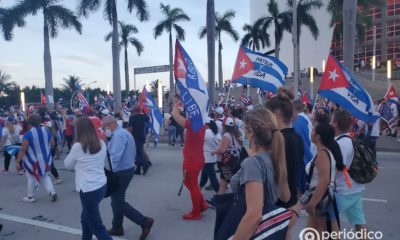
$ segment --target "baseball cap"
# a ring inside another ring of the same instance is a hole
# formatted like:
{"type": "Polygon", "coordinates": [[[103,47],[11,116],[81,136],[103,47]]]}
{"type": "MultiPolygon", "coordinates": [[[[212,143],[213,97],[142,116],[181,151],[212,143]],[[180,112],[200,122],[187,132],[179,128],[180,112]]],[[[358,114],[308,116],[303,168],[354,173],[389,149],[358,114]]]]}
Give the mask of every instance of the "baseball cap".
{"type": "Polygon", "coordinates": [[[15,120],[13,116],[8,116],[6,119],[7,122],[13,122],[15,120]]]}
{"type": "Polygon", "coordinates": [[[210,123],[212,119],[209,117],[207,117],[205,121],[206,124],[210,123]]]}
{"type": "Polygon", "coordinates": [[[228,117],[223,120],[223,125],[228,126],[234,126],[234,120],[230,117],[228,117]]]}
{"type": "Polygon", "coordinates": [[[215,112],[221,115],[225,114],[224,113],[224,109],[221,107],[217,107],[215,110],[215,112]]]}

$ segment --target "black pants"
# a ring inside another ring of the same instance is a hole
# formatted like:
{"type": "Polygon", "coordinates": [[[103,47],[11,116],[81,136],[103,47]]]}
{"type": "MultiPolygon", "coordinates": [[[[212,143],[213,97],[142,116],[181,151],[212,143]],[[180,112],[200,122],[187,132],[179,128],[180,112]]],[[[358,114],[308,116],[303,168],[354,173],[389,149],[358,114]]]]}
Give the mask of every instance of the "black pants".
{"type": "Polygon", "coordinates": [[[149,159],[147,155],[144,150],[144,142],[138,142],[140,141],[136,142],[135,141],[136,149],[136,157],[135,161],[136,165],[136,169],[137,171],[141,171],[141,169],[145,166],[149,165],[150,163],[149,159]]]}
{"type": "Polygon", "coordinates": [[[207,182],[208,179],[210,179],[211,184],[215,192],[218,192],[220,186],[216,175],[215,168],[215,164],[217,163],[205,163],[205,164],[202,170],[201,175],[200,184],[200,188],[204,187],[207,182]]]}
{"type": "Polygon", "coordinates": [[[68,149],[71,150],[72,145],[73,141],[73,136],[71,135],[65,135],[65,139],[67,144],[68,149]]]}

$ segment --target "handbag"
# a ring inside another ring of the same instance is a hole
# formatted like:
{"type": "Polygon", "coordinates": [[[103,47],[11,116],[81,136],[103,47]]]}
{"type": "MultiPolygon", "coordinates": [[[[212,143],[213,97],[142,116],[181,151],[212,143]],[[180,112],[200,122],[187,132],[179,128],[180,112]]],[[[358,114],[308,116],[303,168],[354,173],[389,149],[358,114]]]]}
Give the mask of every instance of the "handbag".
{"type": "Polygon", "coordinates": [[[109,170],[105,168],[104,169],[107,180],[107,190],[105,195],[104,198],[106,198],[110,196],[116,191],[118,190],[120,186],[119,181],[119,176],[114,172],[113,171],[109,153],[107,149],[107,159],[110,169],[111,170],[109,170]]]}
{"type": "MultiPolygon", "coordinates": [[[[214,233],[214,240],[224,240],[231,239],[235,232],[242,218],[246,212],[246,206],[245,187],[243,184],[237,193],[226,194],[222,195],[216,195],[214,199],[216,207],[216,219],[214,233]]],[[[261,221],[250,239],[267,240],[284,240],[286,237],[287,227],[293,214],[292,212],[284,208],[279,207],[275,204],[267,200],[272,198],[269,193],[272,192],[272,187],[268,178],[263,180],[264,192],[264,198],[263,215],[261,221]]],[[[260,162],[266,173],[266,167],[264,162],[260,156],[255,156],[260,162]]]]}
{"type": "Polygon", "coordinates": [[[227,148],[227,149],[222,155],[221,163],[222,161],[221,169],[222,173],[224,176],[225,180],[229,182],[232,176],[240,169],[241,157],[241,152],[240,148],[236,147],[234,139],[232,135],[231,136],[233,145],[227,148]]]}
{"type": "MultiPolygon", "coordinates": [[[[329,176],[330,182],[328,188],[320,201],[317,205],[316,208],[320,210],[325,210],[333,200],[333,196],[331,187],[331,183],[334,182],[334,177],[336,177],[332,174],[331,159],[331,153],[325,149],[321,149],[328,153],[330,169],[330,178],[329,176]]],[[[302,206],[303,205],[304,206],[308,204],[312,197],[315,191],[316,187],[310,187],[310,183],[312,178],[315,166],[315,157],[314,159],[311,163],[310,170],[309,168],[309,173],[307,176],[306,186],[306,190],[302,196],[299,200],[302,206]]]]}

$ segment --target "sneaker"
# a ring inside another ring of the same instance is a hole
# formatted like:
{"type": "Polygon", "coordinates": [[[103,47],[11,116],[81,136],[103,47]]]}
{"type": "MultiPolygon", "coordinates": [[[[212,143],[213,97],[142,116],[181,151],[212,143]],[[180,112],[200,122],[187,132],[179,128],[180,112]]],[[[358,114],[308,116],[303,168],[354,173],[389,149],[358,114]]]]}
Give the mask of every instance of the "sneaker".
{"type": "Polygon", "coordinates": [[[54,202],[58,199],[58,197],[56,193],[52,193],[54,194],[50,194],[51,201],[54,202]]]}
{"type": "Polygon", "coordinates": [[[55,180],[55,184],[57,185],[61,183],[62,182],[61,178],[59,178],[55,180]]]}
{"type": "Polygon", "coordinates": [[[24,197],[22,200],[23,202],[27,202],[32,203],[36,201],[36,199],[32,197],[26,196],[28,197],[24,197]]]}
{"type": "Polygon", "coordinates": [[[24,171],[23,170],[19,170],[18,173],[19,175],[23,175],[24,171]]]}

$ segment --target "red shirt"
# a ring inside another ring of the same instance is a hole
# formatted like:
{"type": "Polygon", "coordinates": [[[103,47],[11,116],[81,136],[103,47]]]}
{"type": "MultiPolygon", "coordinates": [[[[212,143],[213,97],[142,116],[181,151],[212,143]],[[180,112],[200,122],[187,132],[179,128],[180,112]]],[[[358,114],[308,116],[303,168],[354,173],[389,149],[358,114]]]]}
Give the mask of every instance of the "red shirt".
{"type": "Polygon", "coordinates": [[[73,119],[72,119],[69,117],[67,117],[66,122],[66,126],[65,133],[63,133],[67,136],[73,136],[74,134],[74,128],[72,124],[73,123],[73,119]]]}
{"type": "Polygon", "coordinates": [[[194,132],[191,127],[190,122],[189,120],[186,120],[185,127],[186,131],[185,136],[185,142],[183,150],[184,161],[189,162],[203,162],[204,164],[204,155],[203,151],[204,143],[205,129],[204,127],[200,130],[198,132],[194,132]]]}

